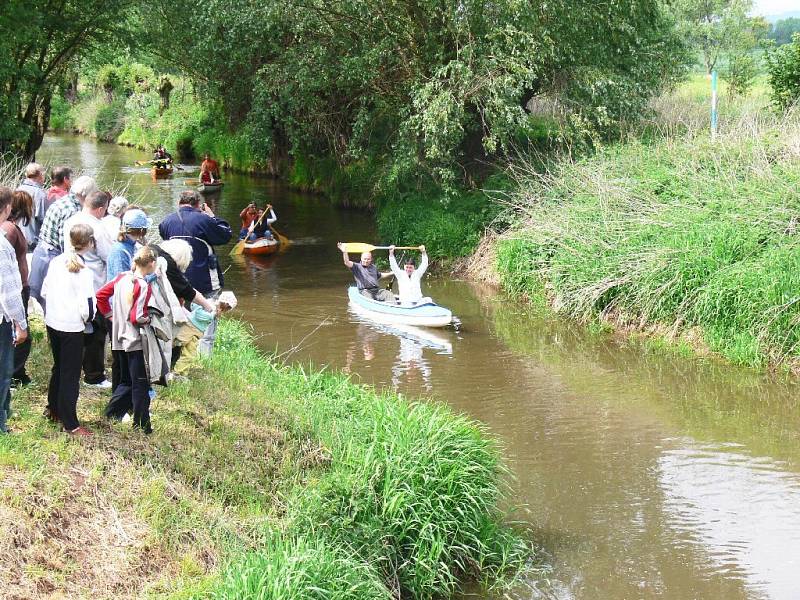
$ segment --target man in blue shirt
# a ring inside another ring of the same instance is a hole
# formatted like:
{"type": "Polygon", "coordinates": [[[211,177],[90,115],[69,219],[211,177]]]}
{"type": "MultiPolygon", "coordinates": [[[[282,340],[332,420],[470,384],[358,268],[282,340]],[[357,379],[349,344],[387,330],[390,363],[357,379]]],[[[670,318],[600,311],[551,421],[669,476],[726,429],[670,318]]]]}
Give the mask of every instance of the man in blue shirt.
{"type": "Polygon", "coordinates": [[[184,191],[180,196],[177,212],[169,215],[159,224],[159,232],[163,240],[177,238],[186,240],[192,247],[192,262],[184,274],[194,288],[205,296],[216,296],[224,283],[222,270],[213,246],[227,244],[231,239],[233,234],[230,226],[226,221],[216,216],[197,191],[184,191]]]}

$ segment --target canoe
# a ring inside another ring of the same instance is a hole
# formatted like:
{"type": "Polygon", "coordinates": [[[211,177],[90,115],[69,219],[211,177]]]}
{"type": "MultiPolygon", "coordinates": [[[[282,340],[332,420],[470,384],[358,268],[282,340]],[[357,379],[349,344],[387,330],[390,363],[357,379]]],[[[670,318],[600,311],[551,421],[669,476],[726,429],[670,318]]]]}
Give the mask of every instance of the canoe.
{"type": "Polygon", "coordinates": [[[173,174],[173,167],[168,167],[166,168],[153,166],[151,170],[152,175],[153,179],[168,178],[173,174]]]}
{"type": "Polygon", "coordinates": [[[220,181],[212,183],[199,184],[197,188],[200,193],[213,193],[218,191],[222,189],[224,183],[220,181]]]}
{"type": "Polygon", "coordinates": [[[426,327],[443,327],[449,325],[454,319],[451,311],[432,302],[423,303],[412,306],[405,306],[376,301],[361,295],[355,285],[348,288],[348,296],[351,308],[357,313],[379,323],[407,325],[426,327]]]}
{"type": "Polygon", "coordinates": [[[256,255],[264,255],[273,253],[277,251],[280,244],[278,240],[274,239],[261,238],[251,243],[244,243],[243,254],[256,255]]]}

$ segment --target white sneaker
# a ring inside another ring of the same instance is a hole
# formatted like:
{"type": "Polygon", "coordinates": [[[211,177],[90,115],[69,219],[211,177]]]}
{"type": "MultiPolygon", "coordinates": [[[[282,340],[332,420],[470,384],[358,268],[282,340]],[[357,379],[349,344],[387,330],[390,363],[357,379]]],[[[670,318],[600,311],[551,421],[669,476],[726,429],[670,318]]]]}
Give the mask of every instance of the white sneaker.
{"type": "Polygon", "coordinates": [[[91,387],[101,389],[109,389],[112,387],[112,383],[107,379],[106,379],[101,382],[94,384],[85,384],[89,387],[91,387]]]}
{"type": "Polygon", "coordinates": [[[132,418],[129,413],[126,413],[119,422],[123,423],[131,422],[132,418]]]}

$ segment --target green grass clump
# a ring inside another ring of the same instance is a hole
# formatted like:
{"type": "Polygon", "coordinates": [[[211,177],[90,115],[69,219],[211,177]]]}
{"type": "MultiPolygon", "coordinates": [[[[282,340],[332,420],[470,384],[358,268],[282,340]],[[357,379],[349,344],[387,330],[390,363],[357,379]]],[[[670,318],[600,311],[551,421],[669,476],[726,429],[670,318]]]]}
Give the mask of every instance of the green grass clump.
{"type": "Polygon", "coordinates": [[[517,202],[521,220],[498,244],[497,266],[504,284],[513,293],[535,296],[545,292],[558,312],[588,322],[600,315],[638,326],[657,324],[673,329],[700,328],[707,346],[738,363],[754,366],[800,359],[798,326],[800,311],[798,270],[800,255],[800,115],[772,116],[765,114],[747,116],[711,140],[705,132],[693,132],[646,141],[636,140],[603,150],[590,159],[557,163],[544,175],[522,168],[517,202]]]}
{"type": "Polygon", "coordinates": [[[332,548],[320,538],[278,536],[270,539],[261,551],[249,555],[226,574],[220,586],[212,595],[219,600],[263,599],[274,600],[391,600],[391,596],[372,567],[347,554],[332,548]]]}

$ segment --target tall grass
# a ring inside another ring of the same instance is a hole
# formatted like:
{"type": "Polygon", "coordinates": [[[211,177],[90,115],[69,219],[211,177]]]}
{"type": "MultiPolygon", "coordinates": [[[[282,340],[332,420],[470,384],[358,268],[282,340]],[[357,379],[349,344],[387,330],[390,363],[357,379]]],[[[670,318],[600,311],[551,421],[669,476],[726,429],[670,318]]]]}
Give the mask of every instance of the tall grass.
{"type": "Polygon", "coordinates": [[[503,525],[498,507],[505,475],[496,446],[476,424],[434,403],[409,403],[392,393],[377,395],[368,387],[354,385],[343,375],[273,365],[255,351],[241,325],[229,324],[221,333],[221,343],[225,349],[225,363],[213,362],[221,379],[243,377],[239,365],[249,364],[248,374],[261,373],[250,383],[258,388],[280,390],[274,401],[293,418],[298,431],[305,431],[329,452],[327,467],[306,485],[299,486],[288,500],[286,532],[266,551],[259,551],[230,566],[221,588],[226,597],[314,598],[450,597],[464,578],[492,581],[519,571],[529,554],[526,544],[503,525]],[[265,582],[258,573],[281,572],[287,587],[265,582]],[[348,571],[358,574],[358,584],[365,594],[343,593],[341,589],[356,589],[348,571]],[[286,554],[293,548],[309,557],[305,562],[286,554]],[[383,583],[380,591],[373,586],[375,576],[383,583]]]}
{"type": "Polygon", "coordinates": [[[498,266],[505,286],[519,294],[547,295],[558,312],[586,321],[602,316],[638,326],[658,323],[676,331],[699,328],[707,345],[735,362],[752,365],[792,362],[800,358],[800,162],[800,114],[776,115],[762,111],[746,112],[711,139],[706,131],[688,126],[682,134],[632,140],[580,161],[563,160],[544,173],[522,163],[515,167],[520,190],[514,199],[521,221],[498,244],[498,266]]]}

